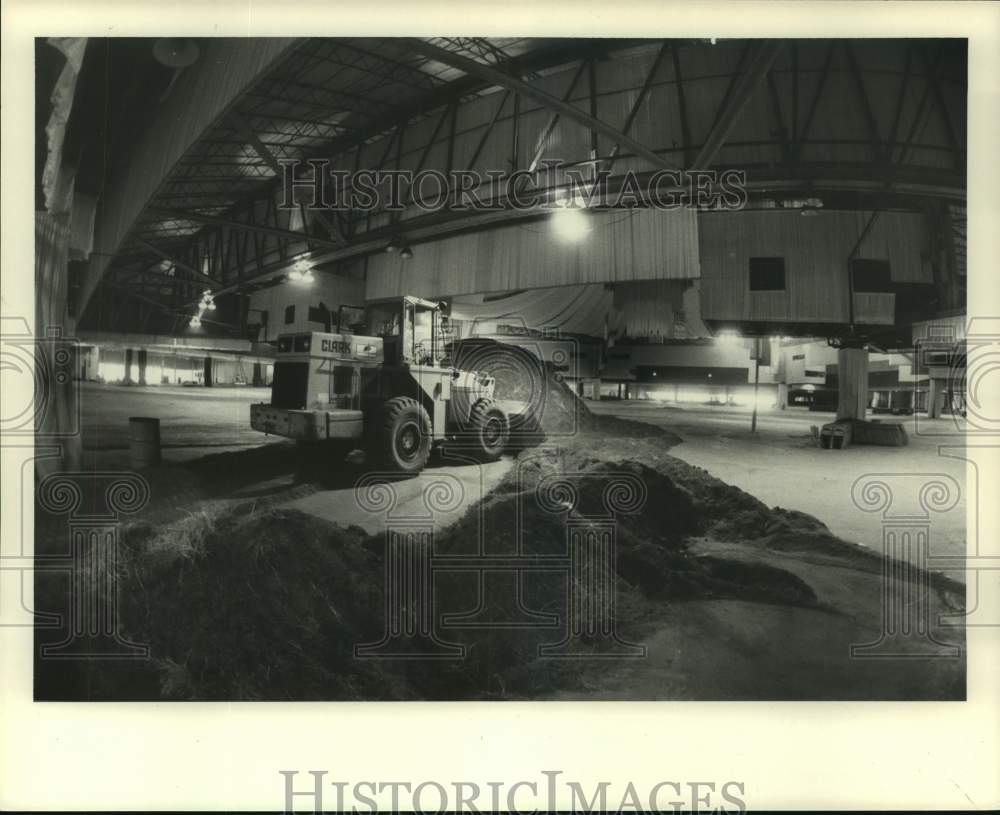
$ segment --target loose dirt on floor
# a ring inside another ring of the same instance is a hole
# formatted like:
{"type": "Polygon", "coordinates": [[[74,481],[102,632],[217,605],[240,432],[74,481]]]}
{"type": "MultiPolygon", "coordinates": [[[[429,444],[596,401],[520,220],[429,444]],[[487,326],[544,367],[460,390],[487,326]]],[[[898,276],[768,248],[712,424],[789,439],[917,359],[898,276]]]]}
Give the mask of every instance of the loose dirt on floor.
{"type": "MultiPolygon", "coordinates": [[[[141,666],[94,660],[69,691],[39,663],[39,685],[61,698],[228,700],[503,699],[963,699],[965,659],[851,660],[850,645],[877,641],[881,622],[882,560],[869,549],[839,540],[816,518],[764,503],[669,454],[680,438],[663,427],[594,414],[550,372],[545,405],[534,444],[521,449],[500,481],[434,538],[435,555],[559,557],[568,553],[567,527],[585,534],[607,516],[609,483],[624,480],[638,487],[615,517],[616,559],[600,568],[616,593],[614,624],[619,641],[646,646],[645,659],[610,660],[608,639],[583,637],[584,659],[539,657],[539,647],[559,639],[558,627],[517,627],[527,621],[566,621],[570,612],[566,573],[524,571],[519,583],[511,574],[441,573],[434,583],[434,617],[475,623],[449,628],[441,637],[466,649],[461,660],[357,659],[354,645],[377,642],[385,634],[385,537],[290,508],[289,502],[324,488],[352,485],[364,467],[355,463],[336,468],[283,444],[208,457],[152,474],[160,503],[122,530],[117,584],[121,624],[131,640],[150,644],[152,659],[141,666]],[[572,490],[551,487],[571,481],[572,490]]],[[[929,620],[964,610],[963,586],[937,576],[931,583],[929,620]]],[[[962,645],[962,629],[934,627],[934,637],[962,645]]],[[[584,605],[607,600],[585,593],[576,600],[584,605]]],[[[53,586],[42,584],[42,603],[53,586]]]]}
{"type": "MultiPolygon", "coordinates": [[[[235,699],[803,698],[956,698],[965,692],[961,661],[930,668],[910,664],[905,683],[867,664],[854,665],[841,647],[876,638],[881,561],[868,550],[837,540],[817,519],[789,510],[775,509],[668,454],[677,437],[659,428],[589,415],[579,433],[521,451],[511,470],[487,496],[437,537],[436,553],[469,555],[481,541],[492,554],[518,552],[541,556],[565,554],[567,522],[583,527],[600,513],[609,480],[627,473],[645,486],[644,505],[617,520],[617,558],[611,578],[617,588],[616,628],[625,640],[647,644],[647,660],[602,661],[602,642],[594,641],[593,661],[538,658],[537,646],[553,639],[552,629],[497,628],[450,631],[447,638],[468,648],[464,660],[356,660],[353,645],[378,641],[384,630],[384,539],[263,500],[219,504],[165,524],[142,521],[124,527],[120,563],[121,619],[131,638],[152,646],[147,693],[165,699],[235,699]],[[558,511],[536,501],[541,483],[572,475],[577,495],[558,511]],[[800,667],[816,684],[798,684],[789,679],[800,667]],[[742,666],[739,679],[724,680],[733,664],[742,666]]],[[[521,598],[493,591],[484,605],[476,575],[444,574],[437,585],[435,615],[478,613],[480,620],[511,621],[527,610],[566,619],[565,575],[528,574],[523,578],[521,598]]],[[[196,469],[208,482],[225,472],[265,471],[281,450],[269,448],[204,459],[196,469]]],[[[113,662],[93,668],[89,691],[100,698],[120,698],[119,680],[135,687],[134,668],[117,679],[113,662]]],[[[936,610],[961,610],[962,586],[939,580],[933,598],[936,610]]]]}

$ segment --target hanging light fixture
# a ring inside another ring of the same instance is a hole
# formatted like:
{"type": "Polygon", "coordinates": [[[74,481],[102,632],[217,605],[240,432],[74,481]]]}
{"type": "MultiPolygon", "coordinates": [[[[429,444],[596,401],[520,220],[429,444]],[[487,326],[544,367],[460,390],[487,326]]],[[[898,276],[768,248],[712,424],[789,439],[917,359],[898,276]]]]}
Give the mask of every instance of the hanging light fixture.
{"type": "Polygon", "coordinates": [[[315,280],[312,265],[309,261],[303,259],[296,261],[289,272],[288,278],[290,282],[305,285],[311,285],[315,280]]]}
{"type": "Polygon", "coordinates": [[[562,242],[573,243],[581,240],[591,231],[591,224],[586,212],[586,205],[576,194],[568,193],[556,201],[556,207],[551,216],[551,223],[556,239],[562,242]]]}
{"type": "Polygon", "coordinates": [[[400,251],[400,257],[405,260],[407,260],[413,257],[413,253],[412,248],[408,245],[404,245],[400,251]]]}

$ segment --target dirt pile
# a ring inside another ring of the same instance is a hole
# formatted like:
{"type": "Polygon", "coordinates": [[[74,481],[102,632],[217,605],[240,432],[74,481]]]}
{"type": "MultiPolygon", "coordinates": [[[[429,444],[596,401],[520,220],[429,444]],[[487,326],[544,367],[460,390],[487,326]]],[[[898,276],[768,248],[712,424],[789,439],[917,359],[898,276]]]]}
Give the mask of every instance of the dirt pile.
{"type": "MultiPolygon", "coordinates": [[[[440,637],[467,649],[465,658],[451,661],[357,660],[354,645],[381,639],[384,628],[384,539],[287,509],[259,509],[250,503],[211,513],[200,513],[168,526],[133,524],[123,530],[120,592],[124,627],[132,639],[151,644],[161,699],[305,699],[510,698],[538,693],[538,646],[559,640],[573,603],[606,603],[593,582],[569,590],[566,572],[525,569],[518,583],[511,572],[498,583],[473,571],[441,572],[435,579],[435,620],[461,614],[474,625],[443,627],[440,637]]],[[[805,582],[778,568],[692,553],[690,539],[702,534],[772,534],[805,523],[794,515],[770,512],[740,491],[693,472],[694,468],[666,457],[674,469],[594,453],[592,444],[525,450],[514,469],[489,496],[436,538],[435,553],[446,555],[486,554],[565,558],[569,552],[567,527],[583,533],[597,529],[608,516],[609,499],[625,509],[616,515],[616,560],[607,579],[616,586],[615,624],[624,633],[650,615],[654,604],[715,597],[800,606],[816,606],[816,597],[805,582]],[[615,482],[633,483],[642,494],[608,499],[615,482]],[[559,491],[558,483],[572,483],[571,491],[559,491]]],[[[661,445],[647,438],[651,459],[662,454],[661,445]]],[[[572,682],[572,673],[560,677],[542,672],[553,681],[572,682]]],[[[609,644],[599,637],[591,643],[596,652],[609,644]]]]}
{"type": "Polygon", "coordinates": [[[486,339],[466,346],[461,356],[463,361],[493,375],[495,379],[495,395],[498,400],[519,402],[524,406],[521,413],[511,417],[512,437],[516,440],[537,443],[543,439],[559,442],[578,436],[612,436],[618,439],[636,439],[655,438],[668,447],[681,442],[680,437],[665,429],[651,424],[595,414],[552,363],[541,361],[527,350],[486,339]]]}
{"type": "MultiPolygon", "coordinates": [[[[484,573],[459,569],[436,572],[433,614],[441,640],[466,647],[465,658],[452,660],[357,660],[354,645],[379,640],[384,632],[384,539],[295,512],[246,504],[161,527],[137,523],[123,530],[121,617],[131,639],[151,644],[162,699],[457,699],[524,698],[573,684],[575,672],[539,658],[539,646],[560,640],[572,609],[607,603],[596,583],[568,579],[566,569],[484,573]]],[[[523,451],[505,480],[435,540],[435,554],[566,558],[570,552],[569,531],[599,534],[614,509],[616,560],[595,566],[616,589],[615,626],[622,638],[641,642],[643,621],[687,600],[728,599],[800,608],[823,608],[812,587],[771,555],[767,564],[752,554],[763,549],[870,571],[880,569],[878,554],[837,540],[822,523],[800,512],[768,508],[757,499],[666,453],[670,438],[637,434],[633,439],[589,434],[523,451]],[[722,547],[703,554],[706,538],[744,548],[744,555],[722,547]]],[[[597,638],[581,642],[596,653],[609,644],[597,638]]],[[[109,663],[101,671],[124,670],[109,663]]]]}
{"type": "MultiPolygon", "coordinates": [[[[619,576],[654,598],[689,599],[696,596],[746,596],[758,599],[765,595],[789,602],[813,602],[811,592],[796,579],[761,580],[762,574],[739,582],[732,578],[744,565],[728,565],[690,554],[688,540],[694,536],[711,536],[733,541],[759,538],[784,520],[781,511],[773,512],[756,499],[670,456],[664,459],[673,465],[669,470],[628,458],[610,458],[590,444],[582,443],[577,447],[539,450],[523,454],[518,469],[495,490],[498,495],[517,489],[516,496],[522,501],[523,535],[529,546],[539,546],[539,539],[552,533],[565,539],[565,520],[603,519],[614,504],[612,493],[634,484],[639,493],[624,499],[624,511],[615,512],[619,576]],[[536,499],[543,485],[562,478],[574,486],[572,498],[565,501],[566,512],[554,529],[547,521],[552,512],[536,499]],[[762,593],[756,590],[768,582],[775,584],[762,593]]],[[[644,443],[657,450],[661,446],[652,438],[644,443]]]]}
{"type": "Polygon", "coordinates": [[[381,613],[381,557],[369,547],[367,534],[356,528],[345,529],[294,511],[278,509],[255,512],[252,505],[242,505],[214,514],[201,513],[161,529],[140,523],[126,528],[123,538],[122,618],[132,638],[150,643],[164,698],[203,699],[239,699],[406,698],[405,689],[375,664],[353,659],[353,644],[378,638],[381,613]]]}
{"type": "MultiPolygon", "coordinates": [[[[613,574],[607,577],[616,586],[615,628],[626,640],[641,638],[636,629],[663,603],[727,598],[801,607],[818,607],[816,595],[802,579],[777,567],[693,553],[690,539],[709,531],[726,513],[690,490],[681,480],[638,462],[609,460],[578,449],[548,447],[522,452],[516,467],[480,505],[472,509],[437,541],[441,554],[470,555],[480,550],[492,555],[564,557],[570,552],[567,531],[570,527],[583,536],[600,528],[608,516],[609,490],[624,482],[643,485],[644,497],[618,493],[617,504],[626,510],[615,516],[616,556],[613,574]],[[626,511],[634,500],[637,511],[626,511]]],[[[571,594],[565,575],[524,570],[519,578],[484,586],[476,574],[442,574],[438,590],[443,614],[475,612],[476,630],[448,630],[447,638],[468,648],[465,659],[443,664],[423,688],[432,698],[523,698],[574,682],[574,674],[550,660],[539,659],[539,646],[559,640],[561,629],[541,626],[543,614],[565,626],[573,602],[579,609],[608,602],[595,583],[575,584],[571,594]]],[[[598,636],[580,643],[595,655],[614,644],[598,636]]]]}
{"type": "Polygon", "coordinates": [[[544,399],[538,419],[541,430],[548,435],[587,432],[594,429],[596,417],[591,413],[584,400],[565,382],[560,374],[551,365],[546,364],[543,371],[544,391],[544,399]]]}
{"type": "Polygon", "coordinates": [[[474,338],[455,343],[452,349],[452,364],[461,369],[487,372],[495,379],[494,396],[510,411],[512,439],[523,444],[536,443],[543,437],[555,439],[596,432],[619,432],[629,436],[661,435],[659,429],[649,425],[596,416],[589,409],[586,403],[564,379],[561,371],[551,362],[541,360],[536,352],[511,344],[485,338],[474,338]]]}
{"type": "MultiPolygon", "coordinates": [[[[570,466],[589,466],[596,461],[612,462],[617,467],[642,467],[649,485],[649,504],[660,503],[665,480],[672,485],[667,492],[680,489],[690,496],[693,515],[698,518],[697,529],[690,533],[725,541],[739,542],[776,551],[817,554],[848,561],[862,568],[875,571],[881,568],[880,556],[874,549],[840,540],[818,519],[798,511],[768,506],[753,496],[716,478],[702,468],[687,463],[667,453],[677,437],[666,430],[664,436],[620,435],[613,433],[592,434],[563,445],[563,455],[570,466]]],[[[623,422],[648,427],[637,422],[623,422]]]]}

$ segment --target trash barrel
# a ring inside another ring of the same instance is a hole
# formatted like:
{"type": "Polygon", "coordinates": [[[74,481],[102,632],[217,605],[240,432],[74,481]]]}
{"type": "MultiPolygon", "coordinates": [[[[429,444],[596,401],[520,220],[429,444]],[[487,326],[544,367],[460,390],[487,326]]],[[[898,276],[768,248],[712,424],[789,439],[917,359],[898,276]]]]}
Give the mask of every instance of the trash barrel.
{"type": "Polygon", "coordinates": [[[129,456],[130,464],[133,468],[140,469],[157,464],[161,461],[160,438],[160,423],[158,418],[142,417],[129,417],[129,456]]]}

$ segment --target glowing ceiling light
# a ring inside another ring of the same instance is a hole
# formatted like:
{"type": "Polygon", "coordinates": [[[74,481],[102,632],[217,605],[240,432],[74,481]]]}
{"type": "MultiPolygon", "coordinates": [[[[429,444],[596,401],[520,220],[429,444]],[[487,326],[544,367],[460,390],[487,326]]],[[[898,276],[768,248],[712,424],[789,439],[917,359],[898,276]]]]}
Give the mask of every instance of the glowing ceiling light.
{"type": "Polygon", "coordinates": [[[740,342],[742,338],[738,332],[734,331],[720,331],[715,338],[717,343],[721,345],[734,345],[740,342]]]}
{"type": "Polygon", "coordinates": [[[577,209],[561,209],[554,212],[552,216],[552,225],[555,236],[562,242],[576,242],[583,239],[590,232],[590,226],[587,216],[581,211],[577,209]]]}
{"type": "Polygon", "coordinates": [[[583,239],[591,230],[591,223],[586,211],[586,205],[582,198],[574,192],[561,192],[557,197],[551,219],[552,228],[557,241],[568,243],[577,242],[583,239]]]}
{"type": "Polygon", "coordinates": [[[199,315],[194,315],[191,319],[189,324],[191,328],[200,328],[202,323],[199,315]]]}
{"type": "Polygon", "coordinates": [[[294,264],[289,272],[288,277],[290,282],[306,285],[311,285],[315,280],[312,268],[312,264],[306,260],[299,260],[294,264]]]}
{"type": "Polygon", "coordinates": [[[583,239],[590,231],[591,225],[584,206],[574,197],[570,197],[559,203],[553,213],[551,220],[553,231],[556,238],[562,242],[576,242],[583,239]]]}

